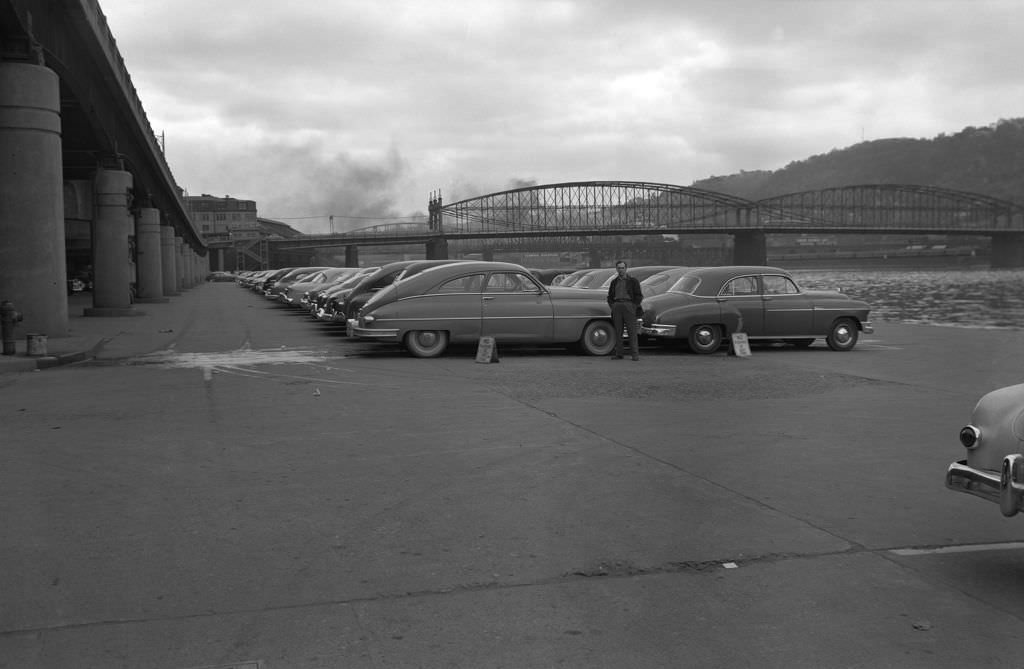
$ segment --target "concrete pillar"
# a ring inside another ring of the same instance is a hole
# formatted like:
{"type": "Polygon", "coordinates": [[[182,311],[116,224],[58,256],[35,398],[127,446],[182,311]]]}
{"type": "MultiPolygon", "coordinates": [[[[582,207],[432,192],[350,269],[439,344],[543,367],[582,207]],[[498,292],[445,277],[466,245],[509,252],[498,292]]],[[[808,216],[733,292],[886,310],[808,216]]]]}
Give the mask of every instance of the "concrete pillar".
{"type": "Polygon", "coordinates": [[[149,207],[141,207],[136,210],[135,225],[138,283],[137,284],[138,295],[136,299],[140,302],[165,302],[169,300],[163,295],[163,263],[162,258],[160,214],[159,210],[149,207]]]}
{"type": "Polygon", "coordinates": [[[217,270],[222,271],[226,271],[224,253],[224,249],[220,248],[216,250],[215,261],[214,259],[211,265],[211,269],[215,266],[217,270]]]}
{"type": "Polygon", "coordinates": [[[359,261],[358,246],[354,245],[344,246],[345,252],[345,267],[359,267],[359,261]]]}
{"type": "Polygon", "coordinates": [[[1024,234],[1011,232],[991,234],[991,267],[1000,269],[1005,268],[1024,268],[1024,234]]]}
{"type": "Polygon", "coordinates": [[[175,250],[174,255],[176,270],[177,286],[179,291],[185,290],[186,286],[185,269],[183,251],[183,241],[181,237],[176,235],[174,241],[175,250]]]}
{"type": "Polygon", "coordinates": [[[187,243],[183,243],[182,252],[184,266],[185,286],[187,288],[193,288],[195,285],[194,258],[194,254],[191,247],[187,243]]]}
{"type": "Polygon", "coordinates": [[[65,242],[63,180],[59,82],[55,72],[43,66],[20,62],[0,61],[0,300],[10,300],[25,319],[18,326],[18,334],[36,333],[65,338],[69,334],[65,242]]]}
{"type": "Polygon", "coordinates": [[[437,259],[448,259],[448,247],[447,240],[443,237],[426,243],[426,259],[430,260],[437,259]]]}
{"type": "Polygon", "coordinates": [[[125,316],[138,314],[131,306],[132,263],[130,256],[129,238],[134,231],[134,218],[129,208],[129,190],[133,184],[133,176],[127,171],[101,168],[96,171],[93,183],[94,189],[95,215],[92,234],[93,254],[93,307],[85,309],[85,316],[125,316]]]}
{"type": "Polygon", "coordinates": [[[191,260],[191,249],[189,245],[183,242],[181,251],[183,266],[183,287],[188,290],[194,286],[193,275],[193,270],[191,260]]]}
{"type": "Polygon", "coordinates": [[[171,226],[163,225],[160,230],[161,269],[162,277],[162,295],[167,296],[180,295],[178,284],[175,242],[174,230],[171,226]]]}
{"type": "Polygon", "coordinates": [[[740,265],[765,265],[767,261],[767,255],[766,236],[764,232],[759,230],[751,230],[734,233],[733,264],[740,265]]]}

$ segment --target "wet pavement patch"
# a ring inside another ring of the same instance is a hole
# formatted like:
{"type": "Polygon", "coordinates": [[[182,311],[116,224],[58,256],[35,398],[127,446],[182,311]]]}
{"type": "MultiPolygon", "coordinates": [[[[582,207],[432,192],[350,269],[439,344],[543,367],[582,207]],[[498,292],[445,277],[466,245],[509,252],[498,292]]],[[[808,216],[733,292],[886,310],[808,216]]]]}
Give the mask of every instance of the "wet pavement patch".
{"type": "Polygon", "coordinates": [[[218,665],[205,665],[196,667],[182,668],[185,669],[266,669],[266,666],[262,660],[256,660],[254,661],[245,661],[234,663],[218,665]]]}

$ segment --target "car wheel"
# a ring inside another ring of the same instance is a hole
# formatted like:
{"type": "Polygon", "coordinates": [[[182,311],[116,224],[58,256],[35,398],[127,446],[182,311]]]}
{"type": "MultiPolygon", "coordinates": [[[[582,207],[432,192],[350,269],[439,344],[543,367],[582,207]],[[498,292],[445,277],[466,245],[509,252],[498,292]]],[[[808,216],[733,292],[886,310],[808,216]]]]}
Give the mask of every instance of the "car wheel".
{"type": "Polygon", "coordinates": [[[859,334],[856,324],[850,319],[839,319],[834,322],[826,339],[827,346],[834,351],[848,351],[854,348],[858,340],[859,334]]]}
{"type": "Polygon", "coordinates": [[[611,322],[600,320],[587,323],[579,343],[581,350],[586,354],[596,356],[608,355],[614,350],[616,333],[611,322]]]}
{"type": "Polygon", "coordinates": [[[810,346],[814,343],[815,339],[811,338],[806,339],[790,340],[789,339],[789,343],[798,348],[806,348],[810,346]]]}
{"type": "Polygon", "coordinates": [[[722,342],[722,335],[719,326],[711,324],[704,324],[693,327],[689,333],[688,342],[689,347],[694,353],[705,354],[715,353],[720,347],[722,342]]]}
{"type": "Polygon", "coordinates": [[[428,358],[440,356],[446,348],[448,343],[448,333],[445,331],[409,331],[405,337],[405,343],[406,347],[414,356],[422,358],[428,358]]]}

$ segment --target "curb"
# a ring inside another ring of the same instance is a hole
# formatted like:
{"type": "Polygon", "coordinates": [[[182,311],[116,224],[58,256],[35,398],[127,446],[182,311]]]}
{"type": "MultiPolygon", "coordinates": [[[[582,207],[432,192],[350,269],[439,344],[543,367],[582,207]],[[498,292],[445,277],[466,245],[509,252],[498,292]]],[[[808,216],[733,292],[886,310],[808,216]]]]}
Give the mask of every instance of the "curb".
{"type": "Polygon", "coordinates": [[[85,361],[94,358],[106,343],[110,341],[110,338],[104,338],[88,349],[65,353],[33,357],[27,357],[26,355],[10,356],[8,360],[0,360],[0,374],[41,370],[85,361]]]}

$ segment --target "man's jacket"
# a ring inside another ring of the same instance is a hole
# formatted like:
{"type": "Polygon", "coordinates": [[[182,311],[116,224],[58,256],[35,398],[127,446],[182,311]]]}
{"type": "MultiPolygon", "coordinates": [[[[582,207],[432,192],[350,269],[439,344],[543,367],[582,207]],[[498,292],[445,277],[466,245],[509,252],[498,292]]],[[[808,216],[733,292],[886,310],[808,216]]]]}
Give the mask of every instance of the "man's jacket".
{"type": "Polygon", "coordinates": [[[610,284],[607,297],[607,301],[610,307],[614,302],[614,298],[617,285],[619,281],[626,281],[626,291],[630,299],[635,306],[639,308],[643,298],[640,283],[637,279],[627,274],[625,277],[616,276],[610,284]]]}

